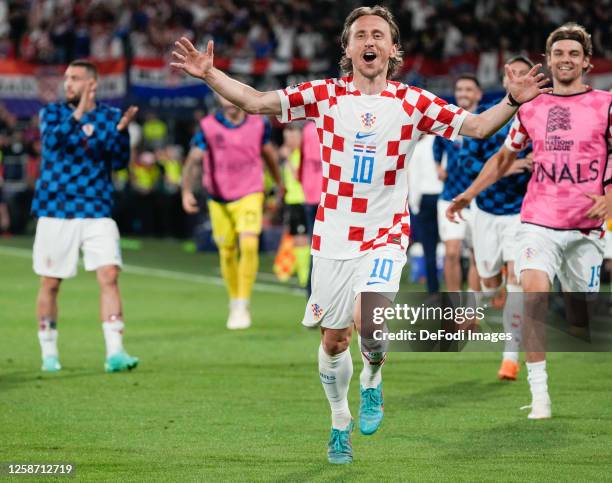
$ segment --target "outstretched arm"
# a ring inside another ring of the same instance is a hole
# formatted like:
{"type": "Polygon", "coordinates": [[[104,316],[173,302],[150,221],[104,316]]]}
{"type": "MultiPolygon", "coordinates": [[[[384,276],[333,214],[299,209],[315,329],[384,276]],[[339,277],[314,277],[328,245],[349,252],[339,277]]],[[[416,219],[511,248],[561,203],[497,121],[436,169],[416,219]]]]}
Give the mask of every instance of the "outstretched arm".
{"type": "Polygon", "coordinates": [[[452,201],[446,212],[447,218],[451,221],[456,222],[455,215],[462,219],[461,210],[469,206],[474,197],[503,177],[512,166],[517,156],[516,152],[510,150],[503,145],[502,148],[487,161],[480,173],[467,190],[456,197],[452,201]]]}
{"type": "Polygon", "coordinates": [[[212,65],[214,56],[213,49],[214,45],[212,40],[208,42],[206,52],[199,52],[187,38],[181,37],[175,44],[175,49],[172,53],[174,60],[170,65],[196,78],[200,78],[210,86],[215,92],[250,114],[281,115],[281,106],[279,98],[275,91],[263,92],[259,91],[230,77],[212,65]]]}
{"type": "Polygon", "coordinates": [[[516,112],[519,105],[529,101],[536,97],[542,93],[552,92],[552,88],[544,87],[549,81],[543,73],[537,73],[542,64],[537,64],[525,75],[520,77],[513,74],[508,65],[505,66],[505,71],[508,78],[508,94],[496,105],[477,115],[468,115],[463,124],[461,129],[460,134],[480,139],[488,137],[498,131],[516,112]]]}

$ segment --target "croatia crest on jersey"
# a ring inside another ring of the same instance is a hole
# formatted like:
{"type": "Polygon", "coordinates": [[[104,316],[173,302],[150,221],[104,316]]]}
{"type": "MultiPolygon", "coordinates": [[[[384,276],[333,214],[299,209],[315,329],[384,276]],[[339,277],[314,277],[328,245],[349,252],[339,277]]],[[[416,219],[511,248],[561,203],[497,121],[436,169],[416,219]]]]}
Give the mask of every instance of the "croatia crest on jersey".
{"type": "Polygon", "coordinates": [[[365,113],[361,115],[361,124],[364,130],[369,131],[373,129],[376,120],[376,116],[370,113],[365,113]]]}
{"type": "Polygon", "coordinates": [[[87,137],[91,137],[94,132],[95,127],[94,126],[93,124],[89,123],[82,125],[82,131],[85,133],[87,137]]]}

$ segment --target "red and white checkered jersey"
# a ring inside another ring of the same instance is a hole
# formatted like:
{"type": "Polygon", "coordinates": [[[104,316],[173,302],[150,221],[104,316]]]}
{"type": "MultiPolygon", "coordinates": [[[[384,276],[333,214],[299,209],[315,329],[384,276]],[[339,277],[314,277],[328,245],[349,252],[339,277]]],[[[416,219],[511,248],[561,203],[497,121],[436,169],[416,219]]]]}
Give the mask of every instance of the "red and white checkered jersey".
{"type": "Polygon", "coordinates": [[[323,185],[312,240],[312,249],[315,256],[334,259],[348,259],[362,256],[370,250],[389,245],[397,245],[398,249],[407,250],[410,230],[407,201],[408,197],[407,164],[422,133],[438,134],[452,140],[458,135],[467,112],[422,89],[389,80],[386,89],[377,95],[366,95],[357,90],[350,77],[307,82],[277,91],[281,102],[281,122],[308,119],[315,121],[321,146],[323,185]]]}

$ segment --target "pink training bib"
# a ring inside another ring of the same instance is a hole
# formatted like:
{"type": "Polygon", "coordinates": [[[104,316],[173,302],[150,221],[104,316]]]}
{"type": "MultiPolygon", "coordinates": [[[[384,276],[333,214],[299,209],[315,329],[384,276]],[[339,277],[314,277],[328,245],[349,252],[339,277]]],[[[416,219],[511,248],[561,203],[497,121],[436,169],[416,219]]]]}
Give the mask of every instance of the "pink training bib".
{"type": "Polygon", "coordinates": [[[264,190],[263,177],[263,163],[261,157],[262,140],[265,128],[263,119],[258,116],[247,116],[244,122],[238,127],[230,128],[223,125],[212,115],[207,115],[201,122],[201,128],[206,139],[207,147],[203,160],[203,183],[210,196],[229,201],[237,200],[249,194],[260,192],[264,190]]]}
{"type": "Polygon", "coordinates": [[[610,169],[607,165],[607,156],[610,140],[610,124],[612,93],[596,90],[589,91],[571,96],[541,95],[521,107],[506,142],[506,146],[513,151],[520,151],[531,141],[533,149],[534,167],[521,212],[521,221],[558,229],[592,229],[600,227],[603,221],[590,219],[586,215],[594,202],[585,195],[590,194],[603,195],[604,186],[611,177],[610,169]]]}
{"type": "Polygon", "coordinates": [[[300,180],[304,193],[306,204],[319,204],[321,198],[322,178],[322,166],[320,152],[320,145],[315,122],[307,122],[303,129],[302,138],[302,156],[300,168],[300,180]]]}

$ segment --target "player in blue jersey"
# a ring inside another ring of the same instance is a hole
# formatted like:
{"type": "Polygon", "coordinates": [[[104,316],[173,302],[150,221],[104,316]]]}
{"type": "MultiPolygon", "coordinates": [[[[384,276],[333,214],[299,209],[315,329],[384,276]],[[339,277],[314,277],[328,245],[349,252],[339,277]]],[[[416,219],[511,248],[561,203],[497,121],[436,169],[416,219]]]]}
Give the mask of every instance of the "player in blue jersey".
{"type": "Polygon", "coordinates": [[[57,344],[58,334],[57,325],[58,309],[57,298],[62,280],[76,275],[80,249],[83,251],[85,269],[96,273],[100,289],[100,309],[106,348],[105,371],[112,372],[136,368],[139,359],[130,356],[124,351],[122,342],[124,327],[118,280],[119,271],[122,264],[117,225],[111,217],[113,186],[111,180],[112,170],[125,167],[129,160],[129,138],[127,127],[138,110],[133,105],[122,115],[120,110],[95,101],[97,74],[95,66],[87,61],[74,61],[68,67],[64,76],[66,102],[48,104],[40,113],[42,144],[41,175],[37,182],[32,208],[32,214],[38,218],[33,253],[33,269],[41,278],[37,301],[38,333],[43,359],[42,371],[57,371],[61,369],[57,344]]]}
{"type": "MultiPolygon", "coordinates": [[[[436,137],[433,147],[435,161],[437,165],[439,179],[444,180],[444,187],[438,201],[438,225],[440,240],[445,244],[444,275],[447,292],[457,292],[461,290],[462,282],[461,255],[463,244],[471,249],[471,228],[470,213],[467,209],[464,215],[465,220],[458,223],[452,223],[446,218],[445,213],[452,199],[469,187],[473,179],[463,165],[464,152],[463,145],[467,138],[459,136],[454,142],[441,137],[436,137]],[[442,161],[446,154],[446,164],[444,168],[442,161]]],[[[456,79],[454,92],[457,105],[469,112],[478,113],[484,111],[478,106],[482,97],[482,93],[478,79],[470,74],[463,74],[456,79]]],[[[471,291],[479,291],[479,281],[473,258],[470,253],[470,268],[468,274],[468,285],[471,291]]]]}
{"type": "MultiPolygon", "coordinates": [[[[507,279],[506,284],[508,295],[503,313],[504,331],[513,335],[512,340],[506,342],[502,363],[497,375],[500,379],[515,380],[519,371],[518,356],[522,316],[522,301],[518,295],[522,290],[514,272],[515,249],[516,243],[515,236],[520,225],[520,212],[530,175],[529,169],[531,162],[526,151],[520,154],[507,175],[479,194],[475,200],[476,206],[471,208],[473,225],[472,239],[477,269],[481,279],[482,290],[485,297],[494,297],[503,285],[502,267],[506,264],[507,279]]],[[[502,129],[488,139],[480,140],[466,137],[463,147],[463,166],[469,179],[475,179],[484,165],[503,145],[512,123],[511,119],[502,129]]],[[[515,75],[524,75],[533,67],[533,63],[525,56],[517,56],[506,61],[515,75]]],[[[506,88],[508,80],[505,75],[502,83],[506,88]]]]}

